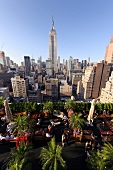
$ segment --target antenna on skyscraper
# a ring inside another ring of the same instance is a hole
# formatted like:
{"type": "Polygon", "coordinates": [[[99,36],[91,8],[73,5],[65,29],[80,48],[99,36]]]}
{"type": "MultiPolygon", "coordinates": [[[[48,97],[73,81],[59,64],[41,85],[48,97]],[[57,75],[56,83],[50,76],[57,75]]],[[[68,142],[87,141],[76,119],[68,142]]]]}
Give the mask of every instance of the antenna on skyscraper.
{"type": "Polygon", "coordinates": [[[54,20],[52,15],[52,29],[54,29],[54,20]]]}
{"type": "Polygon", "coordinates": [[[4,44],[4,42],[1,47],[1,51],[2,51],[4,44]]]}

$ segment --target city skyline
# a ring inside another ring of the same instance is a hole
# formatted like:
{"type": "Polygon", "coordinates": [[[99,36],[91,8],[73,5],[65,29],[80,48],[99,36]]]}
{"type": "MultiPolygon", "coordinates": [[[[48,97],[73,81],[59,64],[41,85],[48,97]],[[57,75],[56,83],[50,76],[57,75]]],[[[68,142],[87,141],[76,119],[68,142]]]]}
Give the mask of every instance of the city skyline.
{"type": "Polygon", "coordinates": [[[90,55],[91,61],[98,61],[103,60],[105,56],[106,46],[109,44],[111,36],[113,35],[113,24],[111,21],[113,0],[110,0],[108,4],[108,2],[100,0],[100,1],[91,2],[88,0],[84,5],[83,0],[79,2],[74,2],[74,0],[68,1],[64,3],[62,2],[59,3],[55,0],[46,2],[42,0],[32,2],[29,0],[21,1],[23,0],[17,0],[16,2],[12,0],[9,2],[5,0],[2,0],[0,8],[0,18],[1,22],[0,33],[0,51],[2,47],[2,49],[5,53],[7,57],[8,56],[17,63],[19,63],[24,60],[24,56],[29,56],[35,58],[36,61],[40,55],[44,61],[48,58],[49,54],[48,43],[48,38],[49,32],[51,28],[51,21],[53,16],[55,23],[55,29],[57,33],[57,37],[58,49],[57,57],[60,56],[62,62],[63,58],[65,59],[69,59],[69,56],[80,59],[87,59],[90,55]]]}

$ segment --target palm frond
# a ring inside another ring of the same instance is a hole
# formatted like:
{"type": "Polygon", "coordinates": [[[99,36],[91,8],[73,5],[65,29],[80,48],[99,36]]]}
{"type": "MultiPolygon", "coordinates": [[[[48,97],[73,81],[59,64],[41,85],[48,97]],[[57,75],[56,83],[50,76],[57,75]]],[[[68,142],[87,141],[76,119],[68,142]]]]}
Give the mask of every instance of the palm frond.
{"type": "Polygon", "coordinates": [[[48,144],[48,149],[44,148],[42,148],[40,155],[41,163],[42,161],[42,169],[44,170],[48,170],[46,169],[51,170],[57,170],[59,166],[65,167],[65,165],[66,165],[64,160],[63,159],[61,154],[62,152],[62,147],[58,145],[56,145],[55,139],[54,136],[48,144]]]}

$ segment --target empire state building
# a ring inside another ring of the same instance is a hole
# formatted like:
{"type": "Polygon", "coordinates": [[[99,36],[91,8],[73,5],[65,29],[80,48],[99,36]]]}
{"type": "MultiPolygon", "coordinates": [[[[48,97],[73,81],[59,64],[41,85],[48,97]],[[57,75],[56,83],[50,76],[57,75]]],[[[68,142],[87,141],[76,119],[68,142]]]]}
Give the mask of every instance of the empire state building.
{"type": "Polygon", "coordinates": [[[57,65],[57,37],[56,32],[54,28],[54,22],[52,18],[52,28],[49,34],[49,59],[51,59],[52,63],[52,67],[54,71],[54,74],[57,73],[58,70],[57,65]]]}

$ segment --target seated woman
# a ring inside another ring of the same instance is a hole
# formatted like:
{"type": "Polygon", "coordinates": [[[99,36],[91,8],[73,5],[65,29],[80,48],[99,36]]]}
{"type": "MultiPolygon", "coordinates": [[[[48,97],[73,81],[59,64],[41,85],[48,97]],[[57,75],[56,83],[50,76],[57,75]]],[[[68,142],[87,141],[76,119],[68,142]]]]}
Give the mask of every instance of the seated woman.
{"type": "Polygon", "coordinates": [[[5,138],[1,132],[0,135],[0,140],[5,140],[5,138]]]}
{"type": "Polygon", "coordinates": [[[6,140],[10,139],[10,134],[8,132],[5,137],[6,140]]]}
{"type": "Polygon", "coordinates": [[[47,138],[51,138],[52,136],[50,133],[46,132],[46,136],[47,138]]]}

